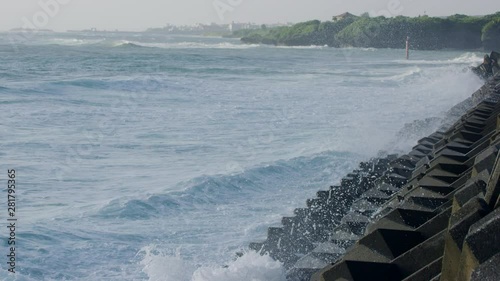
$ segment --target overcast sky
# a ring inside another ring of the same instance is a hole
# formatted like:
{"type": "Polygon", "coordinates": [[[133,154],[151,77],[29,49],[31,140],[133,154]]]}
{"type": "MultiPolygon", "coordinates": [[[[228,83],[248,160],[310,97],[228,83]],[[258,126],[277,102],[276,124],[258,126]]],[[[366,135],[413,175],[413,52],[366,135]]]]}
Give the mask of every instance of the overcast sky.
{"type": "Polygon", "coordinates": [[[500,0],[337,0],[0,0],[0,30],[7,30],[18,27],[36,27],[64,31],[70,29],[85,29],[93,27],[110,30],[143,30],[149,27],[163,27],[166,23],[177,24],[211,23],[250,22],[260,23],[296,22],[314,19],[327,20],[333,16],[348,11],[358,15],[364,12],[369,12],[373,14],[418,16],[425,13],[431,16],[444,16],[458,13],[472,15],[482,15],[500,11],[500,0]]]}

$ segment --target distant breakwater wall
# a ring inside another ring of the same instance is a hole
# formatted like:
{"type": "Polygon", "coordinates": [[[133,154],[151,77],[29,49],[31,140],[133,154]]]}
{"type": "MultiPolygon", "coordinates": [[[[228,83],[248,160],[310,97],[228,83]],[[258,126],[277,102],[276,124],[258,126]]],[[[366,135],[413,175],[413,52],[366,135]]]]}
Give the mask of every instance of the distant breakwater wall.
{"type": "Polygon", "coordinates": [[[449,122],[436,132],[420,140],[410,153],[401,156],[391,155],[360,163],[359,169],[353,171],[343,178],[339,184],[318,192],[316,198],[307,200],[306,207],[296,209],[293,216],[282,218],[282,227],[269,227],[267,238],[264,242],[250,244],[250,248],[284,263],[289,281],[371,280],[499,280],[500,246],[500,186],[498,182],[500,171],[500,74],[488,81],[468,99],[452,108],[447,114],[449,122]]]}

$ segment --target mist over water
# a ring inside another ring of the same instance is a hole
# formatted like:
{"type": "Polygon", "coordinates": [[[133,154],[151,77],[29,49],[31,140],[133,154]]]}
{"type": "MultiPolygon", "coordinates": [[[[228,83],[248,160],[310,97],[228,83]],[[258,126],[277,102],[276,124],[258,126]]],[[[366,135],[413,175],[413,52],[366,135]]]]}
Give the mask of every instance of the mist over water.
{"type": "Polygon", "coordinates": [[[382,150],[388,153],[408,151],[419,138],[438,128],[440,122],[429,122],[419,131],[403,135],[399,133],[407,123],[432,117],[443,118],[446,111],[472,94],[483,83],[466,69],[481,62],[481,53],[453,51],[415,51],[408,62],[402,49],[335,49],[318,46],[291,48],[240,44],[238,40],[217,38],[131,34],[54,34],[37,34],[16,46],[11,45],[7,34],[0,35],[0,117],[1,121],[0,156],[2,169],[15,168],[18,174],[19,272],[14,279],[6,275],[5,264],[1,262],[0,280],[21,280],[285,280],[282,266],[268,257],[246,252],[248,242],[264,240],[268,226],[279,224],[282,216],[290,214],[318,191],[336,183],[360,161],[375,157],[382,150]],[[247,253],[242,258],[234,260],[239,250],[247,253]]]}

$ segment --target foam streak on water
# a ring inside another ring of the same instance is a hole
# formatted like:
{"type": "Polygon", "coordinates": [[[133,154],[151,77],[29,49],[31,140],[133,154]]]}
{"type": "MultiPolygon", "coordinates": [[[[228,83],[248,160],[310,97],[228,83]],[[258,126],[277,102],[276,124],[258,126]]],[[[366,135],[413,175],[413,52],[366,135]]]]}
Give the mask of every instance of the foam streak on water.
{"type": "MultiPolygon", "coordinates": [[[[144,34],[143,33],[38,34],[12,47],[7,33],[0,36],[0,121],[0,166],[3,171],[13,167],[18,171],[19,269],[16,280],[173,280],[177,281],[234,280],[284,280],[284,271],[279,263],[246,249],[249,242],[264,239],[268,226],[279,224],[281,217],[300,207],[319,190],[336,183],[360,161],[377,155],[379,151],[408,151],[418,138],[439,127],[439,122],[422,122],[421,131],[399,134],[406,123],[431,117],[438,121],[450,107],[468,97],[482,82],[466,69],[481,61],[481,54],[455,51],[415,51],[409,61],[404,60],[404,50],[376,49],[335,49],[324,47],[289,48],[241,44],[234,39],[144,34]],[[244,251],[243,257],[235,260],[235,252],[244,251]]],[[[5,263],[1,261],[0,279],[7,280],[5,263]]]]}

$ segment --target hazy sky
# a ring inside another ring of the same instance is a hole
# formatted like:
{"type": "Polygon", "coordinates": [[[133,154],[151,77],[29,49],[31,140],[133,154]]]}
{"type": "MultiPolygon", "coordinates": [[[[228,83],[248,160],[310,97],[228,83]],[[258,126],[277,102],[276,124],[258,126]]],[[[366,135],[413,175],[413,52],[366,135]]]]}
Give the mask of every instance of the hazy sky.
{"type": "Polygon", "coordinates": [[[358,15],[364,12],[377,13],[387,15],[401,15],[415,16],[425,13],[432,16],[444,16],[458,13],[472,15],[481,15],[500,11],[500,0],[494,0],[340,0],[0,0],[0,30],[7,30],[18,27],[31,27],[46,28],[61,31],[72,29],[86,29],[92,27],[110,30],[118,29],[123,30],[143,30],[149,27],[161,27],[167,23],[178,24],[211,23],[228,23],[232,21],[261,23],[296,22],[313,19],[328,20],[333,16],[348,11],[358,15]]]}

